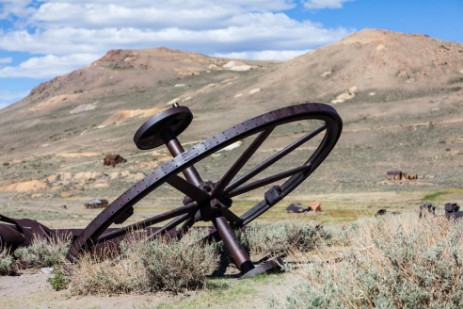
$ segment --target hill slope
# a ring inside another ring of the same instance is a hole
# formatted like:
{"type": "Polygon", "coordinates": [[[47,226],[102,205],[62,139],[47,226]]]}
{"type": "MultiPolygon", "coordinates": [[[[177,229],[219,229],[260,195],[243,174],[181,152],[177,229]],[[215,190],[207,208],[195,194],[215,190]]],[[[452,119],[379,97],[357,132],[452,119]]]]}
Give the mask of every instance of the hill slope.
{"type": "Polygon", "coordinates": [[[0,111],[0,154],[1,170],[0,191],[19,196],[35,194],[49,196],[116,196],[169,157],[165,151],[139,152],[133,144],[132,138],[135,131],[145,120],[166,107],[166,103],[178,101],[192,110],[195,119],[180,139],[190,145],[234,124],[275,108],[303,101],[319,101],[334,104],[345,122],[345,130],[335,151],[310,179],[311,186],[304,186],[301,192],[332,192],[415,189],[431,190],[459,186],[463,175],[463,133],[461,129],[463,120],[463,45],[441,41],[418,35],[408,35],[378,30],[363,30],[342,40],[286,62],[233,61],[162,48],[157,49],[112,51],[91,65],[38,86],[23,100],[0,111]],[[401,169],[419,174],[418,182],[384,183],[384,173],[392,169],[401,169]],[[101,166],[103,155],[116,151],[129,159],[128,164],[112,170],[101,166]]]}

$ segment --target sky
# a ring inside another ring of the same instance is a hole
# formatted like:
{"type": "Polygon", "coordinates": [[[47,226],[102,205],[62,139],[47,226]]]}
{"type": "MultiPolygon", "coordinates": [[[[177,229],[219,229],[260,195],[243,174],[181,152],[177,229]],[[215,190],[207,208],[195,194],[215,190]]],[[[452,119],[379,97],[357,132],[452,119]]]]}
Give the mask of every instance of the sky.
{"type": "Polygon", "coordinates": [[[43,82],[88,65],[112,49],[130,49],[151,48],[160,46],[220,57],[263,60],[286,60],[340,39],[356,31],[366,28],[382,29],[407,33],[425,34],[441,40],[463,43],[463,0],[234,0],[122,0],[0,0],[0,109],[27,96],[32,88],[43,82]]]}

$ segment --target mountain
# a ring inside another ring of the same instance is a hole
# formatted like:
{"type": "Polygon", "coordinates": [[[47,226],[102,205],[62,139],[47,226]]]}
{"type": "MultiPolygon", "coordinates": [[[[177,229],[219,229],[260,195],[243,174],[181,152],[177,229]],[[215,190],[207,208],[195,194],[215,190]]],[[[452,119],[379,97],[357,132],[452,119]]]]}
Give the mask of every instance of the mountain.
{"type": "Polygon", "coordinates": [[[177,102],[190,108],[196,118],[179,139],[189,146],[241,121],[270,110],[299,102],[323,102],[334,105],[344,120],[345,127],[339,145],[311,179],[310,191],[319,192],[347,192],[361,190],[371,191],[392,188],[399,190],[417,189],[432,190],[458,186],[463,178],[463,134],[461,129],[463,120],[463,45],[434,39],[426,36],[368,29],[352,34],[344,39],[285,62],[256,61],[221,59],[193,53],[162,48],[138,50],[114,50],[88,66],[39,85],[26,98],[0,111],[0,192],[22,196],[116,196],[168,157],[167,152],[160,150],[141,152],[135,148],[132,139],[134,133],[145,120],[166,108],[168,103],[177,102]],[[397,184],[384,182],[385,172],[392,169],[400,169],[419,174],[419,181],[397,184]],[[100,165],[104,154],[116,151],[128,159],[127,165],[109,171],[100,165]],[[17,189],[24,183],[24,190],[17,189]]]}
{"type": "Polygon", "coordinates": [[[409,35],[387,31],[366,29],[351,35],[340,41],[315,50],[287,62],[283,64],[276,74],[267,76],[264,83],[267,87],[280,87],[292,90],[287,93],[289,99],[300,100],[309,96],[313,98],[322,98],[337,102],[342,101],[342,97],[336,101],[337,96],[344,94],[344,99],[348,100],[356,96],[361,96],[363,100],[367,100],[371,93],[375,93],[379,101],[399,99],[405,96],[417,96],[435,92],[450,90],[463,79],[463,46],[460,44],[432,39],[424,35],[409,35]],[[383,95],[391,91],[397,93],[392,98],[383,95]]]}

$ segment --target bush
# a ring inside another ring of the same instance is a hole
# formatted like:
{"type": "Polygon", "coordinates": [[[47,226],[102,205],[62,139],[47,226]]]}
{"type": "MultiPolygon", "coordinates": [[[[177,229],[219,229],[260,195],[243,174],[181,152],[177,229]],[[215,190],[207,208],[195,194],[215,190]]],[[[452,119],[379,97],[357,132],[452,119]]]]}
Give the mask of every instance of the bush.
{"type": "Polygon", "coordinates": [[[95,295],[100,294],[109,295],[136,292],[140,293],[148,291],[146,276],[143,266],[137,257],[133,255],[129,256],[125,259],[116,262],[109,260],[100,260],[89,254],[87,254],[81,257],[77,264],[71,264],[66,266],[70,292],[74,295],[87,295],[91,294],[95,295]]]}
{"type": "Polygon", "coordinates": [[[14,266],[13,258],[7,251],[3,250],[4,251],[0,251],[0,275],[14,275],[18,272],[16,272],[16,268],[14,266]]]}
{"type": "Polygon", "coordinates": [[[29,267],[48,267],[61,264],[65,261],[65,257],[68,250],[71,241],[67,238],[58,239],[60,238],[49,240],[39,238],[33,240],[31,245],[26,247],[17,248],[14,252],[14,256],[20,260],[27,263],[29,267]]]}
{"type": "Polygon", "coordinates": [[[419,220],[417,215],[406,215],[358,221],[358,229],[353,230],[350,236],[352,246],[341,261],[331,263],[321,262],[309,264],[302,274],[306,280],[284,300],[273,299],[271,307],[280,308],[369,308],[373,307],[390,308],[461,308],[463,304],[463,281],[462,272],[463,250],[463,222],[431,217],[419,220]]]}
{"type": "Polygon", "coordinates": [[[215,245],[201,245],[197,243],[191,243],[191,238],[187,237],[179,241],[174,239],[167,241],[163,239],[129,241],[121,243],[121,258],[110,260],[100,260],[90,255],[83,256],[78,264],[68,266],[71,293],[75,295],[98,294],[143,293],[161,291],[170,291],[176,293],[189,289],[196,289],[205,286],[206,277],[216,267],[218,258],[215,245]]]}
{"type": "Polygon", "coordinates": [[[331,238],[330,234],[325,231],[322,225],[312,225],[305,222],[282,222],[284,223],[264,224],[257,224],[249,226],[244,232],[240,233],[240,239],[243,244],[248,247],[253,254],[260,254],[283,255],[293,251],[308,251],[331,238]]]}
{"type": "Polygon", "coordinates": [[[61,270],[59,270],[54,273],[54,276],[48,278],[47,280],[50,284],[54,290],[59,291],[67,288],[68,282],[68,280],[65,275],[61,270]]]}
{"type": "Polygon", "coordinates": [[[205,244],[198,244],[191,245],[181,241],[173,240],[167,241],[160,239],[149,243],[143,248],[142,260],[146,269],[150,285],[154,290],[164,290],[171,291],[175,293],[188,289],[196,289],[204,286],[206,277],[216,268],[218,259],[217,251],[215,245],[205,244]]]}

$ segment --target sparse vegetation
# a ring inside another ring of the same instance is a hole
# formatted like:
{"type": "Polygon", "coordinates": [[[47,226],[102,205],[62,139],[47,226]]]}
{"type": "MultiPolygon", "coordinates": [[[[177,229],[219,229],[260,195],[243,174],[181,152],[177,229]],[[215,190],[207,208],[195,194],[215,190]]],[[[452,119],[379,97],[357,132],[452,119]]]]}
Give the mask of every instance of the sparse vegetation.
{"type": "Polygon", "coordinates": [[[81,257],[80,261],[76,264],[67,265],[67,277],[69,281],[69,287],[71,294],[76,295],[102,294],[106,295],[128,293],[139,292],[137,293],[147,292],[146,288],[147,284],[146,275],[140,261],[133,256],[129,258],[116,262],[109,260],[101,260],[89,254],[81,257]]]}
{"type": "Polygon", "coordinates": [[[167,240],[161,238],[147,241],[143,240],[133,241],[121,244],[121,255],[125,258],[114,260],[102,260],[90,255],[84,256],[77,265],[69,265],[69,277],[71,293],[77,295],[100,294],[141,293],[161,291],[170,291],[176,293],[186,290],[205,287],[206,276],[210,274],[217,264],[218,258],[215,245],[192,243],[187,240],[167,240]]]}
{"type": "Polygon", "coordinates": [[[182,241],[172,240],[168,242],[161,239],[151,242],[149,242],[147,246],[143,246],[141,259],[146,270],[149,284],[153,290],[168,290],[176,293],[188,289],[196,289],[204,286],[206,277],[217,265],[218,260],[216,246],[212,244],[195,244],[191,245],[182,241]]]}
{"type": "Polygon", "coordinates": [[[323,242],[329,240],[331,236],[321,225],[310,224],[300,221],[293,221],[291,222],[284,222],[272,224],[255,224],[248,227],[246,231],[240,234],[240,238],[244,245],[248,247],[253,254],[285,255],[291,251],[299,251],[306,252],[323,242]]]}
{"type": "Polygon", "coordinates": [[[16,274],[16,269],[14,266],[13,258],[9,253],[7,250],[4,250],[0,251],[0,275],[12,275],[16,274]]]}
{"type": "Polygon", "coordinates": [[[434,192],[427,194],[423,197],[423,201],[436,201],[439,197],[444,196],[450,193],[448,192],[450,191],[437,191],[435,192],[434,192]]]}
{"type": "Polygon", "coordinates": [[[30,267],[48,267],[62,264],[65,260],[65,256],[67,252],[70,242],[70,240],[66,238],[57,238],[50,241],[43,239],[34,239],[30,246],[24,247],[19,248],[14,251],[14,256],[19,260],[26,263],[30,267]]]}
{"type": "Polygon", "coordinates": [[[67,288],[68,284],[68,280],[62,270],[59,270],[55,271],[53,276],[48,278],[47,280],[48,282],[54,290],[59,291],[67,288]]]}
{"type": "Polygon", "coordinates": [[[461,308],[463,304],[463,276],[462,272],[463,250],[463,222],[431,217],[420,220],[414,213],[397,217],[388,217],[377,220],[372,218],[359,221],[358,227],[350,236],[352,245],[346,248],[342,258],[328,263],[323,255],[314,263],[309,264],[302,272],[304,282],[285,299],[273,298],[270,308],[368,308],[376,307],[385,308],[461,308]]]}

